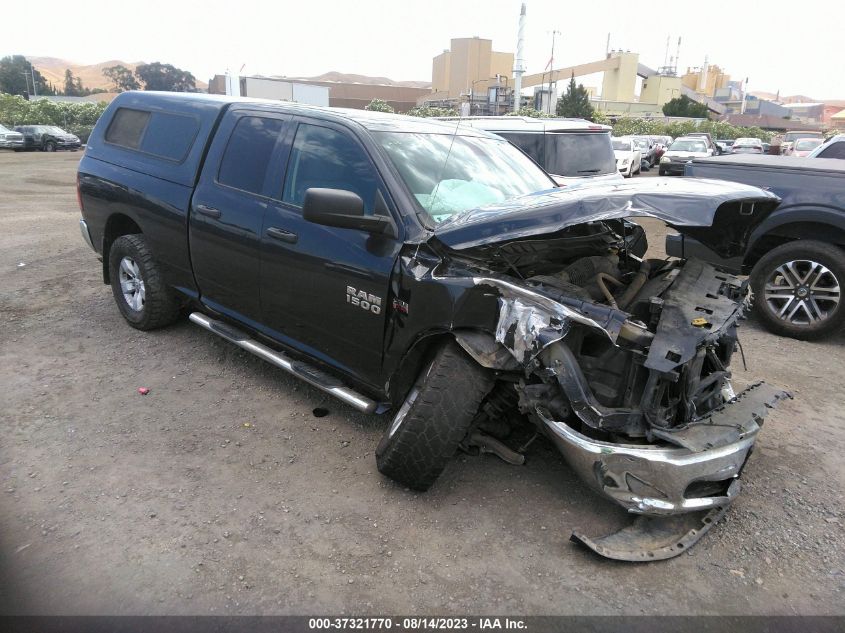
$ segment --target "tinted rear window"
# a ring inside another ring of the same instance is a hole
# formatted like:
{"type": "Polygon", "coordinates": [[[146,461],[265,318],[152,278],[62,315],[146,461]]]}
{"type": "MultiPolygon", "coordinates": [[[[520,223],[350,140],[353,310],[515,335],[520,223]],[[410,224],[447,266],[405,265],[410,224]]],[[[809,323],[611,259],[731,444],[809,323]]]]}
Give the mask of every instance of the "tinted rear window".
{"type": "Polygon", "coordinates": [[[834,158],[845,159],[845,142],[837,142],[832,144],[819,153],[817,157],[822,158],[834,158]]]}
{"type": "Polygon", "coordinates": [[[609,135],[605,133],[548,133],[546,137],[545,151],[546,155],[546,171],[552,174],[569,177],[587,177],[602,174],[616,173],[616,162],[609,135]]]}
{"type": "Polygon", "coordinates": [[[199,123],[194,117],[164,112],[152,112],[120,107],[116,113],[106,133],[106,141],[129,149],[139,151],[172,161],[181,162],[190,150],[199,129],[199,123]]]}
{"type": "Polygon", "coordinates": [[[107,142],[134,149],[138,149],[140,145],[140,141],[147,126],[150,118],[150,113],[142,111],[125,108],[120,108],[116,113],[108,129],[105,137],[107,142]]]}
{"type": "Polygon", "coordinates": [[[533,159],[541,166],[545,164],[544,137],[544,133],[525,133],[503,132],[496,133],[506,139],[521,149],[533,159]]]}

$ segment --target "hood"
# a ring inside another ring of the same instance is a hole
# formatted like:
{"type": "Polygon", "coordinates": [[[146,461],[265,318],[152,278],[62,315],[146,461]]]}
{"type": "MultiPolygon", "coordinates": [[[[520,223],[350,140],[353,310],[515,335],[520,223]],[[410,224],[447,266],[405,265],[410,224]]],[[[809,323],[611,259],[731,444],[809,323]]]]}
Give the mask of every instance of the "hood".
{"type": "Polygon", "coordinates": [[[579,176],[563,176],[550,174],[552,178],[560,188],[577,187],[584,185],[590,185],[599,183],[616,182],[622,181],[623,177],[615,169],[614,171],[602,174],[598,174],[579,176]]]}
{"type": "Polygon", "coordinates": [[[776,195],[758,188],[734,182],[691,178],[651,178],[631,181],[587,183],[523,196],[461,213],[440,224],[434,232],[439,241],[453,249],[458,250],[558,232],[572,226],[589,222],[641,217],[655,218],[701,242],[723,257],[732,257],[742,252],[750,234],[781,201],[776,195]]]}
{"type": "Polygon", "coordinates": [[[616,160],[625,159],[633,159],[634,152],[630,150],[614,150],[614,155],[616,160]]]}

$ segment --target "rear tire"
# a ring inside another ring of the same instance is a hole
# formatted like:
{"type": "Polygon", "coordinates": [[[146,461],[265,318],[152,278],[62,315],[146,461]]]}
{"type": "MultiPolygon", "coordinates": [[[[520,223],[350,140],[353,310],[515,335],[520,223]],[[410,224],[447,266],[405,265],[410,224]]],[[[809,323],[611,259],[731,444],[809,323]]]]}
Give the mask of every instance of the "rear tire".
{"type": "Polygon", "coordinates": [[[845,306],[840,288],[845,284],[845,251],[832,244],[813,240],[795,240],[773,249],[760,259],[754,267],[750,277],[754,298],[755,312],[767,329],[776,334],[793,338],[807,340],[817,339],[834,333],[842,329],[845,324],[845,306]]]}
{"type": "Polygon", "coordinates": [[[44,151],[49,152],[55,152],[56,150],[56,146],[55,142],[51,141],[49,141],[44,144],[44,151]]]}
{"type": "Polygon", "coordinates": [[[449,341],[438,350],[433,359],[419,375],[385,433],[376,451],[377,467],[381,473],[415,490],[425,491],[432,485],[455,453],[466,434],[483,399],[493,386],[493,375],[473,361],[454,341],[449,341]]]}
{"type": "Polygon", "coordinates": [[[116,303],[124,319],[133,327],[140,330],[151,330],[167,326],[176,320],[179,314],[179,304],[173,292],[165,283],[161,272],[143,235],[135,234],[118,237],[112,244],[109,253],[109,269],[111,285],[116,303]]]}

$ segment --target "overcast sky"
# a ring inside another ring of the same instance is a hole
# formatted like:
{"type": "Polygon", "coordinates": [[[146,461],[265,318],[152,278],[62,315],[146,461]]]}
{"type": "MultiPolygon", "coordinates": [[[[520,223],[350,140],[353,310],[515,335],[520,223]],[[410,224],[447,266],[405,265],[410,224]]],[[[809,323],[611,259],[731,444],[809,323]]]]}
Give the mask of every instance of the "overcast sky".
{"type": "MultiPolygon", "coordinates": [[[[244,74],[311,76],[331,70],[388,77],[398,80],[431,80],[431,58],[448,47],[451,37],[479,36],[493,40],[494,50],[515,51],[520,1],[490,0],[483,2],[444,1],[308,0],[296,2],[147,0],[135,3],[109,3],[84,0],[42,0],[38,5],[37,29],[27,24],[33,17],[5,15],[0,53],[58,57],[86,65],[112,59],[169,63],[187,70],[203,81],[216,73],[245,64],[244,74]]],[[[640,53],[640,61],[652,67],[663,65],[667,36],[672,38],[671,55],[681,35],[680,67],[699,66],[708,54],[710,63],[722,66],[735,79],[750,77],[749,89],[845,100],[845,73],[836,63],[838,43],[824,25],[842,25],[845,20],[845,4],[838,0],[806,0],[780,8],[780,3],[744,1],[677,2],[529,0],[526,51],[527,72],[542,72],[550,56],[551,31],[559,30],[555,54],[556,65],[565,66],[604,58],[607,34],[611,33],[611,47],[640,53]]],[[[585,78],[585,85],[599,85],[599,78],[585,78]]]]}

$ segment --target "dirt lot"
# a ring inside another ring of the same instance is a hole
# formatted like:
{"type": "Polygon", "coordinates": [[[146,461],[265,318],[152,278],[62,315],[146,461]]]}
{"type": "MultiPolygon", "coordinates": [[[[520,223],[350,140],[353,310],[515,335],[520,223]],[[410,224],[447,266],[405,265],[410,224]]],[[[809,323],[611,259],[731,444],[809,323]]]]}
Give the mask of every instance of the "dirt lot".
{"type": "MultiPolygon", "coordinates": [[[[430,493],[412,493],[378,475],[373,453],[387,419],[359,414],[187,322],[156,333],[140,333],[124,324],[100,275],[100,264],[79,236],[74,181],[79,154],[1,154],[0,162],[0,599],[1,613],[125,614],[500,613],[543,614],[845,614],[845,467],[845,395],[845,340],[807,343],[772,337],[750,320],[741,330],[749,369],[733,368],[740,387],[757,376],[790,388],[796,397],[769,417],[744,475],[745,490],[726,519],[687,554],[664,563],[623,564],[602,560],[567,541],[574,526],[598,535],[626,523],[625,513],[587,491],[548,443],[536,442],[524,467],[507,466],[493,457],[458,457],[430,493]],[[328,417],[313,417],[318,405],[330,409],[328,417]]],[[[662,244],[662,226],[647,226],[658,251],[662,244]]]]}

